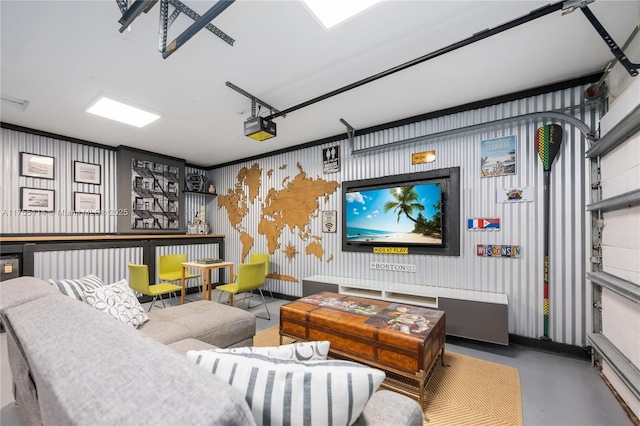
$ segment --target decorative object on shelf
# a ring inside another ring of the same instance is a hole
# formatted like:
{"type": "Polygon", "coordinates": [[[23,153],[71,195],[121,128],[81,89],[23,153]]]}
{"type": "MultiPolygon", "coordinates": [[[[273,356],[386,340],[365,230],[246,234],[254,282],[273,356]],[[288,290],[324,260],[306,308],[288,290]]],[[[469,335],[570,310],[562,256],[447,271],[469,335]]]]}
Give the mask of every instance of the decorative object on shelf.
{"type": "Polygon", "coordinates": [[[47,156],[28,153],[26,152],[20,152],[20,176],[33,177],[54,180],[54,167],[55,161],[54,157],[47,156]]]}
{"type": "Polygon", "coordinates": [[[210,184],[208,190],[209,194],[215,195],[216,193],[216,189],[214,185],[212,184],[210,184]]]}
{"type": "Polygon", "coordinates": [[[199,212],[197,214],[194,219],[194,223],[197,228],[197,234],[209,234],[209,226],[206,220],[205,213],[205,206],[203,201],[200,206],[199,212]]]}
{"type": "Polygon", "coordinates": [[[81,183],[85,183],[94,184],[98,185],[101,184],[101,165],[82,162],[78,161],[74,161],[73,176],[74,182],[81,183]]]}
{"type": "Polygon", "coordinates": [[[55,191],[53,190],[22,187],[20,190],[20,209],[26,211],[49,212],[54,212],[54,199],[55,191]]]}
{"type": "Polygon", "coordinates": [[[208,182],[209,182],[209,178],[205,175],[200,173],[189,173],[186,178],[185,181],[186,190],[194,192],[199,192],[204,193],[208,182]]]}

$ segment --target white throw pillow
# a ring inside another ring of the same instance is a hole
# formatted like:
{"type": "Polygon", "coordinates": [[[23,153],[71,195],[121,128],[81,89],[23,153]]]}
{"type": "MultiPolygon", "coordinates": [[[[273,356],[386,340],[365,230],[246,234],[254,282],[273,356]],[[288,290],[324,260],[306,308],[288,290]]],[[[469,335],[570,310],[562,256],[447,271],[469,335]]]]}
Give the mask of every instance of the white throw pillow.
{"type": "Polygon", "coordinates": [[[89,305],[99,310],[107,313],[120,321],[136,328],[140,325],[149,320],[148,316],[132,290],[129,286],[127,280],[124,279],[113,284],[85,291],[86,300],[89,305]]]}
{"type": "Polygon", "coordinates": [[[253,353],[239,354],[212,352],[214,351],[187,351],[188,358],[241,392],[251,409],[257,425],[271,426],[288,424],[293,425],[352,425],[361,414],[367,402],[385,378],[385,372],[358,363],[338,360],[300,362],[293,360],[280,360],[253,353]]]}
{"type": "Polygon", "coordinates": [[[287,360],[295,360],[303,362],[307,361],[326,360],[330,345],[330,341],[311,341],[309,342],[298,342],[290,344],[271,347],[242,347],[227,349],[211,349],[211,351],[222,353],[252,353],[266,356],[272,358],[287,360]]]}
{"type": "Polygon", "coordinates": [[[49,279],[49,283],[66,295],[83,302],[87,301],[84,294],[86,290],[95,289],[105,285],[103,281],[93,274],[90,274],[80,279],[63,279],[59,280],[53,279],[49,279]]]}

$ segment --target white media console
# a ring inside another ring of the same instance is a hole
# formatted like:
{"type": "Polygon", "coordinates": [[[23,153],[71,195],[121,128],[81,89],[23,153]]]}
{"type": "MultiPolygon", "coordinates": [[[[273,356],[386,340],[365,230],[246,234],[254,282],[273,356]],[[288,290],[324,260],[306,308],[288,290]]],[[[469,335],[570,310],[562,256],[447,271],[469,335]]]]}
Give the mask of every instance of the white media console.
{"type": "Polygon", "coordinates": [[[446,311],[446,334],[461,337],[505,345],[509,345],[508,318],[508,294],[455,289],[443,287],[388,282],[323,275],[315,275],[303,279],[303,297],[323,291],[329,291],[342,294],[369,298],[426,307],[446,311]]]}

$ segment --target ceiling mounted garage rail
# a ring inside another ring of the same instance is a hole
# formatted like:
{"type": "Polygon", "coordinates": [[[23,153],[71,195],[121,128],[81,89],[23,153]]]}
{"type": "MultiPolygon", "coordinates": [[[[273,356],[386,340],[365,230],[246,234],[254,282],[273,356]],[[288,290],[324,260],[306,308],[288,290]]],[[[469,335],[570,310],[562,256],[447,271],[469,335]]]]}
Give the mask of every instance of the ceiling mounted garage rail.
{"type": "MultiPolygon", "coordinates": [[[[178,0],[160,0],[159,45],[159,50],[165,59],[185,43],[199,31],[205,28],[218,37],[233,47],[235,40],[218,28],[210,23],[236,0],[221,0],[216,3],[206,12],[201,16],[197,13],[178,0]],[[189,17],[194,20],[193,24],[175,39],[171,43],[167,44],[167,34],[169,29],[173,23],[181,13],[189,17]],[[174,7],[173,11],[169,15],[169,5],[174,7]]],[[[128,28],[131,24],[140,14],[148,12],[159,0],[135,0],[129,7],[128,0],[116,0],[117,3],[123,15],[119,22],[122,25],[119,31],[122,32],[128,28]]]]}
{"type": "Polygon", "coordinates": [[[311,105],[350,90],[372,82],[395,73],[451,52],[523,24],[545,16],[563,9],[564,2],[557,2],[557,3],[544,6],[529,13],[529,14],[500,25],[496,27],[484,30],[465,39],[397,66],[345,86],[297,105],[288,108],[280,112],[266,117],[269,120],[311,105]]]}
{"type": "Polygon", "coordinates": [[[615,57],[621,62],[632,76],[639,74],[636,70],[640,65],[631,63],[586,5],[596,0],[567,0],[544,6],[531,12],[526,15],[490,29],[484,30],[465,39],[415,59],[369,77],[363,79],[286,109],[278,113],[272,114],[265,119],[270,120],[316,103],[387,76],[461,48],[521,25],[561,10],[568,14],[580,7],[587,18],[602,37],[610,48],[615,57]]]}
{"type": "Polygon", "coordinates": [[[620,63],[633,78],[638,75],[638,69],[640,69],[640,64],[632,63],[598,20],[588,7],[586,5],[580,8],[583,13],[605,42],[610,49],[612,53],[620,63]]]}

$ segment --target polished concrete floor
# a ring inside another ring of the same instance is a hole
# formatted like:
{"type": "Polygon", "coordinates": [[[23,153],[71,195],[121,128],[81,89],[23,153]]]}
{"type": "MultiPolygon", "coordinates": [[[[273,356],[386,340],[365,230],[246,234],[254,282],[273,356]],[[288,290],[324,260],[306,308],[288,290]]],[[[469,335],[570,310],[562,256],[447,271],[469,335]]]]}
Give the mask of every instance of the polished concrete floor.
{"type": "MultiPolygon", "coordinates": [[[[506,347],[458,339],[447,339],[446,350],[513,367],[519,370],[521,383],[524,424],[529,425],[596,426],[633,425],[633,423],[590,362],[515,346],[506,347]]],[[[11,389],[11,375],[7,359],[6,334],[2,332],[0,339],[0,426],[23,426],[22,421],[13,400],[11,389]]],[[[257,330],[260,331],[279,324],[279,308],[286,300],[275,299],[267,304],[272,320],[257,319],[257,330]]],[[[258,306],[250,310],[261,316],[266,316],[265,306],[258,306]]],[[[195,300],[199,299],[199,294],[191,294],[188,299],[195,300]]],[[[218,294],[214,292],[213,300],[218,300],[218,294]]]]}

